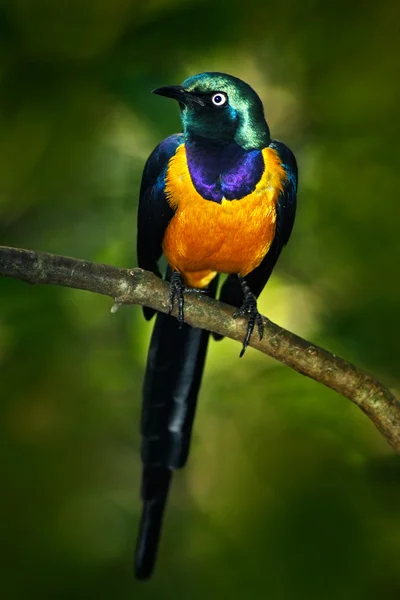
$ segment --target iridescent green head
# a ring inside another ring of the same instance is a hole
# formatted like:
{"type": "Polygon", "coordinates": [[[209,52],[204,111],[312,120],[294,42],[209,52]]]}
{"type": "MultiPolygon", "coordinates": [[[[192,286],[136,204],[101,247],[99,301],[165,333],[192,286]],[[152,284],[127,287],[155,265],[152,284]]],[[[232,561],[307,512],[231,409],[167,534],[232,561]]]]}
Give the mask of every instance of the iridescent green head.
{"type": "Polygon", "coordinates": [[[169,86],[157,89],[154,93],[174,98],[179,101],[184,134],[188,137],[200,137],[214,141],[227,142],[234,141],[245,149],[261,149],[268,145],[270,141],[269,129],[265,119],[262,103],[255,91],[248,84],[237,78],[226,74],[214,72],[207,72],[187,78],[180,86],[169,86]]]}

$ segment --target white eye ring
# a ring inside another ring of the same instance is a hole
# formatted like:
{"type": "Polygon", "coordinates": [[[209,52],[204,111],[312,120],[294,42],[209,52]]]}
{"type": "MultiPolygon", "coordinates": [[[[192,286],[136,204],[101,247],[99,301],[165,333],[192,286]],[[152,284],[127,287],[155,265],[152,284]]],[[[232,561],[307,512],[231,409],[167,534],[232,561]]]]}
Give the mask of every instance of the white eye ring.
{"type": "Polygon", "coordinates": [[[227,95],[221,92],[218,92],[214,94],[211,99],[214,105],[220,107],[226,104],[227,100],[227,95]]]}

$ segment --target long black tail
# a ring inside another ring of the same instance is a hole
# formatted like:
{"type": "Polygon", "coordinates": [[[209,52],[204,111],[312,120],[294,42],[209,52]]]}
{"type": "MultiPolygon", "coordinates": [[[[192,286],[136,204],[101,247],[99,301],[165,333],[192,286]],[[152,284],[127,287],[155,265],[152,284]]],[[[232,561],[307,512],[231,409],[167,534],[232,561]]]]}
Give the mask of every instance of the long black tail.
{"type": "MultiPolygon", "coordinates": [[[[209,335],[206,331],[191,327],[185,324],[180,328],[177,319],[158,312],[150,345],[144,382],[141,430],[142,436],[142,453],[143,469],[141,494],[144,505],[140,524],[135,556],[135,571],[137,579],[145,579],[151,576],[155,563],[163,516],[173,470],[184,466],[188,456],[192,427],[207,348],[209,335]]],[[[215,296],[216,280],[207,295],[215,296]]]]}

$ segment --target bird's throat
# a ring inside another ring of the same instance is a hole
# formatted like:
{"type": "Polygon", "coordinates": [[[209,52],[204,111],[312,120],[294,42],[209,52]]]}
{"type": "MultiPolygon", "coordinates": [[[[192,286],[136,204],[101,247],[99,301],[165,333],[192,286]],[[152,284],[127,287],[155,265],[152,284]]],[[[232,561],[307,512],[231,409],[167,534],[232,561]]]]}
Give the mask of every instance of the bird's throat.
{"type": "Polygon", "coordinates": [[[234,142],[218,143],[202,138],[190,139],[185,144],[188,167],[193,184],[199,194],[205,199],[220,203],[224,198],[228,200],[237,200],[252,192],[261,178],[264,170],[264,163],[262,152],[257,150],[245,150],[234,142]]]}

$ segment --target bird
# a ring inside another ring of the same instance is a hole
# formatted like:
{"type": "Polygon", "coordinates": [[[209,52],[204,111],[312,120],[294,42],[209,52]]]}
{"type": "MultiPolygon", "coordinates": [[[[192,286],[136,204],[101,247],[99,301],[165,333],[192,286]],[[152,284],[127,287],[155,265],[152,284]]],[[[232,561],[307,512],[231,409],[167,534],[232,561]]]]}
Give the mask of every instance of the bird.
{"type": "MultiPolygon", "coordinates": [[[[135,577],[146,581],[152,574],[156,560],[164,512],[173,472],[185,465],[188,457],[193,423],[209,338],[207,331],[189,326],[184,321],[184,298],[187,293],[201,293],[216,299],[219,275],[226,276],[218,297],[221,301],[236,307],[234,318],[248,318],[247,329],[240,356],[244,355],[255,326],[260,339],[263,334],[263,319],[257,308],[257,299],[268,280],[283,248],[289,240],[295,219],[298,172],[296,160],[291,150],[281,142],[271,138],[261,99],[249,84],[231,75],[217,72],[205,72],[190,77],[181,84],[156,88],[152,93],[176,100],[179,105],[182,132],[168,137],[155,148],[145,164],[139,195],[137,242],[138,266],[161,277],[159,262],[163,254],[167,263],[165,277],[169,284],[169,314],[157,313],[149,349],[144,378],[141,423],[141,456],[143,465],[141,487],[142,509],[135,554],[135,577]],[[171,315],[174,305],[178,305],[178,319],[171,315]]],[[[143,306],[144,318],[151,319],[156,311],[143,306]]]]}

